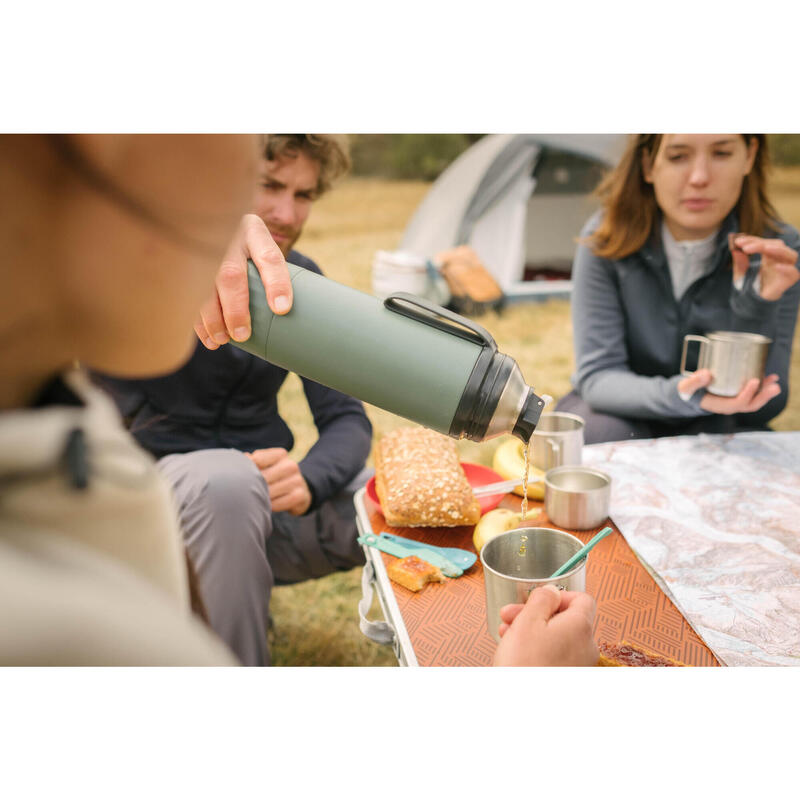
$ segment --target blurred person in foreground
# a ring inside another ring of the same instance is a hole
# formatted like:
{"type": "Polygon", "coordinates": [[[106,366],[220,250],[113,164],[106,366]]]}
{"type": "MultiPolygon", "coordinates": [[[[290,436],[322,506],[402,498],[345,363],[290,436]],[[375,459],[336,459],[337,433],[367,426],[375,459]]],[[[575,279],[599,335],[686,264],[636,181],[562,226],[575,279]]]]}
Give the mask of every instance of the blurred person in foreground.
{"type": "Polygon", "coordinates": [[[558,402],[557,410],[575,413],[586,419],[586,443],[687,434],[768,430],[768,424],[787,404],[791,350],[800,299],[798,260],[800,237],[796,229],[780,221],[766,194],[767,138],[761,134],[640,134],[631,136],[622,160],[597,189],[603,206],[585,225],[573,265],[572,313],[576,367],[572,392],[558,402]],[[735,397],[717,397],[704,389],[713,379],[708,369],[699,369],[689,376],[679,374],[684,336],[720,330],[759,333],[772,339],[763,382],[751,379],[735,397]],[[733,252],[729,245],[729,234],[735,234],[733,252]]]}
{"type": "MultiPolygon", "coordinates": [[[[191,611],[188,572],[170,488],[150,457],[125,430],[113,402],[93,386],[76,360],[105,372],[132,377],[175,371],[193,352],[192,323],[198,335],[250,336],[245,258],[252,257],[264,281],[269,304],[275,313],[286,313],[292,304],[292,288],[283,258],[260,218],[242,214],[250,204],[257,154],[253,136],[41,136],[0,136],[0,197],[13,199],[0,219],[0,242],[4,252],[0,314],[7,345],[0,353],[0,663],[8,665],[234,665],[237,659],[191,611]]],[[[528,615],[514,607],[504,610],[507,629],[496,663],[551,664],[589,646],[584,626],[549,624],[535,648],[529,640],[552,616],[556,600],[539,612],[532,605],[543,590],[532,593],[528,615]]]]}
{"type": "MultiPolygon", "coordinates": [[[[256,155],[255,141],[247,136],[0,136],[0,194],[5,202],[0,227],[3,254],[0,311],[5,343],[0,360],[0,663],[21,665],[100,664],[236,664],[232,653],[192,614],[184,550],[168,487],[149,457],[124,430],[112,401],[90,383],[76,361],[121,375],[141,376],[173,371],[189,357],[195,340],[191,327],[210,292],[227,244],[250,199],[256,155]]],[[[260,237],[249,222],[243,224],[232,250],[240,251],[249,235],[272,293],[292,297],[282,257],[264,229],[260,237]]]]}
{"type": "MultiPolygon", "coordinates": [[[[369,478],[365,468],[373,431],[360,401],[307,379],[301,381],[319,435],[315,444],[299,462],[288,455],[294,444],[293,433],[278,412],[277,396],[288,372],[226,343],[229,335],[218,331],[216,336],[205,334],[188,362],[173,374],[147,380],[125,380],[96,376],[114,397],[139,444],[159,460],[157,465],[174,490],[186,545],[197,574],[199,588],[210,624],[246,666],[269,664],[267,633],[271,587],[316,578],[364,564],[363,552],[358,542],[353,495],[369,478]]],[[[319,266],[294,249],[315,201],[350,167],[345,138],[319,134],[282,134],[264,136],[251,211],[261,219],[288,262],[320,274],[319,266]]]]}

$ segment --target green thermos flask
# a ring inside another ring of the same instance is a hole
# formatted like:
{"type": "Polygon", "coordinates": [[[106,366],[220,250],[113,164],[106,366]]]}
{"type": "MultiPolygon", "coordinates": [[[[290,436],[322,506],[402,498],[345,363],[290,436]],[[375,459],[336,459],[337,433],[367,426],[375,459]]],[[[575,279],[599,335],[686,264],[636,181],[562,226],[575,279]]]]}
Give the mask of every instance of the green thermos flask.
{"type": "Polygon", "coordinates": [[[268,307],[260,275],[251,261],[248,266],[252,336],[246,341],[234,345],[283,368],[442,433],[479,442],[509,432],[527,442],[533,434],[545,402],[527,385],[515,360],[499,352],[491,334],[472,321],[414,295],[398,293],[381,300],[289,263],[294,296],[292,307],[286,315],[275,315],[268,307]]]}

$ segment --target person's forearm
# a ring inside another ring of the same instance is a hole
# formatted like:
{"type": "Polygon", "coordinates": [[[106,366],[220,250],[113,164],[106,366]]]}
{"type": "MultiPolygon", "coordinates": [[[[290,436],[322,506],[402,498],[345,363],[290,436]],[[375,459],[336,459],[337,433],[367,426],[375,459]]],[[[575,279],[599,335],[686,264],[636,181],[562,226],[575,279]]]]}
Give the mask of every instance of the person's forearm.
{"type": "Polygon", "coordinates": [[[640,376],[625,370],[610,369],[594,373],[579,383],[577,389],[581,396],[595,411],[621,417],[642,419],[691,418],[707,415],[699,406],[699,396],[694,396],[687,401],[679,396],[677,386],[681,379],[680,374],[667,378],[658,376],[652,377],[640,376]]]}
{"type": "Polygon", "coordinates": [[[341,490],[365,465],[371,446],[371,427],[366,418],[358,414],[348,414],[341,417],[326,427],[315,444],[300,463],[300,469],[313,494],[312,510],[341,490]]]}

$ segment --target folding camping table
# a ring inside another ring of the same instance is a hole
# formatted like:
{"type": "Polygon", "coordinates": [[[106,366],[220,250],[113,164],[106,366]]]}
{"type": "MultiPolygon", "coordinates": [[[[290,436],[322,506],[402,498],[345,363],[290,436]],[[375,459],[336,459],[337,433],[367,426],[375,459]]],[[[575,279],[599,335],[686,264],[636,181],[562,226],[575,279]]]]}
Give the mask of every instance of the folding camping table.
{"type": "MultiPolygon", "coordinates": [[[[365,545],[366,562],[363,578],[364,596],[360,604],[362,631],[376,641],[391,644],[401,666],[483,666],[491,664],[496,645],[489,633],[486,622],[484,581],[480,559],[460,577],[441,584],[429,584],[422,591],[415,593],[390,581],[385,568],[394,558],[365,545]],[[369,621],[367,616],[375,590],[386,621],[369,621]]],[[[718,666],[719,662],[640,562],[614,524],[608,520],[614,531],[593,549],[587,564],[586,589],[598,601],[594,632],[596,641],[612,644],[624,640],[691,665],[718,666]]],[[[449,528],[395,528],[388,526],[377,505],[366,496],[366,490],[361,488],[354,498],[360,535],[385,531],[432,544],[473,550],[471,527],[449,528]]],[[[540,527],[559,527],[550,523],[540,503],[529,501],[530,512],[541,509],[535,524],[540,527]]],[[[500,505],[519,511],[522,498],[508,494],[500,505]]],[[[587,531],[569,531],[586,543],[600,528],[587,531]]]]}

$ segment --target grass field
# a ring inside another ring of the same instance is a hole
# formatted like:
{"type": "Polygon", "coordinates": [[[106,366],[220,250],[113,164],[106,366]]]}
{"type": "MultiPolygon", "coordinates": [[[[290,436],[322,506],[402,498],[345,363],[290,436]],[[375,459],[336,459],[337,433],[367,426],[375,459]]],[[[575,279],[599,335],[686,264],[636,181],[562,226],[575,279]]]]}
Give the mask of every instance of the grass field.
{"type": "MultiPolygon", "coordinates": [[[[351,178],[317,202],[298,248],[319,263],[329,277],[358,289],[370,292],[372,259],[376,250],[397,248],[407,221],[430,186],[424,183],[351,178]]],[[[361,569],[357,569],[275,590],[271,607],[276,629],[270,634],[274,665],[396,665],[391,648],[374,645],[358,629],[357,604],[361,596],[361,569]]],[[[477,320],[493,334],[501,350],[516,358],[528,383],[557,399],[569,392],[573,358],[569,301],[511,306],[500,313],[485,314],[477,320]]],[[[298,378],[290,376],[279,395],[279,410],[296,434],[295,457],[300,458],[314,442],[317,435],[298,378]]],[[[775,170],[770,187],[774,203],[785,220],[800,228],[800,167],[775,170]]],[[[800,430],[800,330],[795,334],[789,405],[772,423],[776,430],[800,430]]],[[[463,459],[490,465],[497,441],[484,443],[458,442],[463,459]]],[[[407,422],[379,409],[367,407],[376,438],[407,422]]],[[[372,617],[381,616],[376,603],[372,617]]]]}

